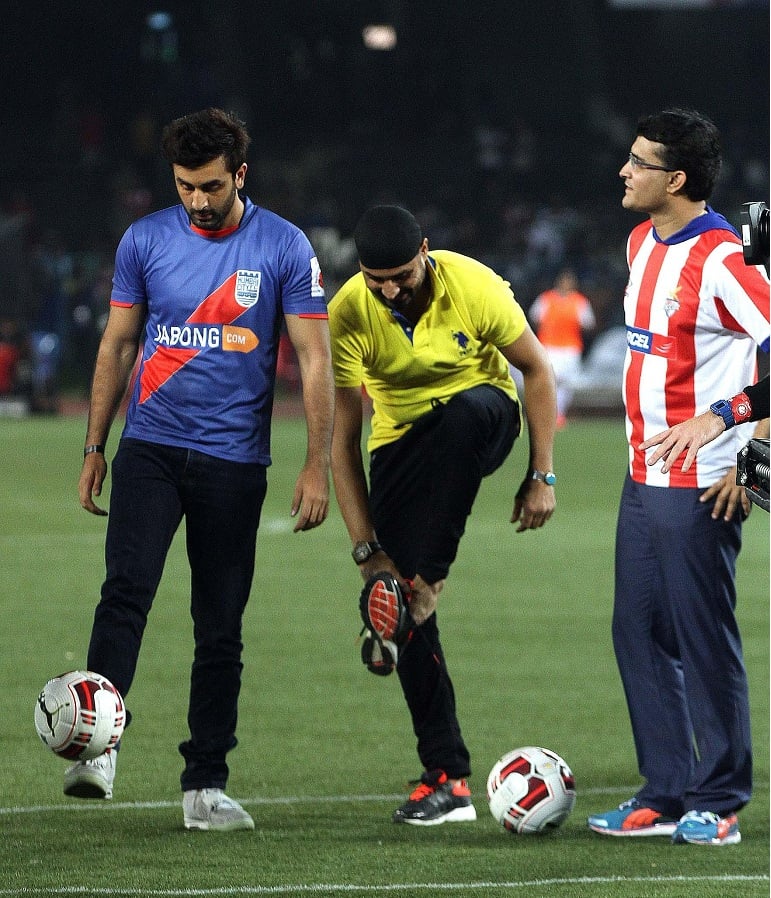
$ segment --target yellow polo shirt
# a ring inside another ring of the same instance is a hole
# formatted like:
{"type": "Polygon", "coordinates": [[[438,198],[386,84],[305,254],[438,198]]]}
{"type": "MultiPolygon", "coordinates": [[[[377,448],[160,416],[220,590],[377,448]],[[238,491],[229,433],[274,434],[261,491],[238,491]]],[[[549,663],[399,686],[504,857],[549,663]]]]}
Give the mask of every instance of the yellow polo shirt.
{"type": "Polygon", "coordinates": [[[372,429],[367,446],[369,452],[402,436],[415,420],[430,410],[436,401],[445,402],[456,393],[485,383],[498,387],[518,402],[517,391],[506,360],[497,349],[513,343],[525,330],[526,319],[507,282],[484,264],[458,253],[439,250],[430,253],[426,271],[431,285],[431,301],[415,327],[408,334],[386,305],[368,289],[360,272],[348,280],[329,302],[329,315],[335,383],[338,387],[365,387],[373,403],[372,429]]]}

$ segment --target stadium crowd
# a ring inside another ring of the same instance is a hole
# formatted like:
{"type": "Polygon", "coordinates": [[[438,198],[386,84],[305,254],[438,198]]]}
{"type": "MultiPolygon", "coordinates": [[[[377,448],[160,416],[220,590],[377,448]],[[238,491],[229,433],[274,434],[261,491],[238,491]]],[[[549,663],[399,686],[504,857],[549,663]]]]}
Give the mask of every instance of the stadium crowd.
{"type": "MultiPolygon", "coordinates": [[[[398,160],[377,141],[325,138],[304,144],[291,140],[254,151],[247,194],[301,227],[309,237],[321,262],[328,297],[357,267],[352,231],[358,214],[371,203],[410,201],[432,246],[457,250],[480,259],[508,279],[525,310],[566,265],[573,269],[598,321],[593,339],[623,322],[621,303],[626,276],[623,248],[627,225],[620,204],[619,166],[623,163],[631,125],[601,109],[582,135],[566,143],[564,134],[547,134],[520,118],[505,126],[483,119],[466,134],[456,135],[444,156],[437,155],[436,135],[400,134],[398,160]],[[556,179],[549,158],[560,158],[561,180],[556,179]]],[[[60,84],[39,179],[23,183],[10,172],[0,184],[0,258],[5,276],[0,287],[0,398],[23,400],[23,408],[39,413],[56,413],[61,394],[84,398],[107,308],[115,246],[130,221],[177,201],[169,192],[167,171],[156,161],[161,115],[145,108],[119,124],[97,113],[72,85],[60,84]]],[[[714,203],[737,225],[741,203],[762,198],[768,179],[768,161],[748,155],[728,157],[714,203]]],[[[288,358],[280,366],[281,387],[291,390],[296,384],[296,371],[288,358]]],[[[726,152],[744,154],[744,143],[728,128],[726,152]]]]}

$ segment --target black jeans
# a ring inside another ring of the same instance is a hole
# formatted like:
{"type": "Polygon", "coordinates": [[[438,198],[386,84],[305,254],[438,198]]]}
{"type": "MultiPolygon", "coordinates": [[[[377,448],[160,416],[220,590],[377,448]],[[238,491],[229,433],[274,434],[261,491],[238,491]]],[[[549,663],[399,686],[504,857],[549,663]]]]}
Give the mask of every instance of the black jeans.
{"type": "MultiPolygon", "coordinates": [[[[446,577],[457,554],[459,543],[483,478],[499,468],[508,455],[521,428],[519,408],[505,393],[495,387],[484,385],[461,392],[419,419],[403,437],[372,452],[370,471],[370,507],[378,539],[403,576],[410,578],[419,573],[428,584],[446,577]]],[[[454,692],[441,647],[435,614],[415,630],[409,643],[400,654],[397,671],[412,718],[419,756],[426,770],[442,769],[453,779],[470,774],[469,754],[463,740],[457,718],[454,692]]]]}
{"type": "Polygon", "coordinates": [[[254,574],[255,543],[267,482],[265,466],[230,462],[188,449],[123,439],[113,462],[111,498],[105,549],[106,575],[95,614],[88,656],[88,667],[107,676],[126,697],[134,678],[142,637],[174,534],[185,516],[187,553],[191,572],[191,612],[195,647],[191,673],[188,718],[191,738],[179,746],[186,763],[181,779],[182,789],[224,788],[228,775],[225,754],[236,745],[237,708],[242,668],[241,622],[254,574]]]}

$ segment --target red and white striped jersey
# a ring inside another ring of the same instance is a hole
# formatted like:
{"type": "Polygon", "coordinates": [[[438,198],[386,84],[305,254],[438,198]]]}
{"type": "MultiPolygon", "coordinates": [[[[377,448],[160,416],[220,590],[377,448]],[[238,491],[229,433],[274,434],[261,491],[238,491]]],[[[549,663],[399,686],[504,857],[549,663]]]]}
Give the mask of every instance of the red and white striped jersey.
{"type": "Polygon", "coordinates": [[[624,367],[623,388],[631,476],[635,481],[653,486],[706,488],[721,478],[736,462],[737,452],[751,436],[746,427],[734,428],[700,450],[696,462],[685,475],[676,464],[668,474],[661,474],[660,465],[648,467],[638,445],[650,436],[706,410],[713,401],[735,395],[756,378],[756,347],[769,351],[769,282],[763,268],[745,265],[740,238],[725,219],[708,207],[707,212],[665,241],[658,238],[650,221],[640,224],[631,232],[626,250],[630,274],[624,301],[628,348],[624,367]]]}

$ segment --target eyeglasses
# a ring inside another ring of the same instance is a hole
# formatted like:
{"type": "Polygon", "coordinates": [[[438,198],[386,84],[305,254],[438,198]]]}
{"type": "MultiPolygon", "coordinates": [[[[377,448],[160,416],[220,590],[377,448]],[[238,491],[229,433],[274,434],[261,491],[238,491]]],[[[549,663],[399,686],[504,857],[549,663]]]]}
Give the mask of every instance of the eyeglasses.
{"type": "Polygon", "coordinates": [[[630,152],[628,160],[633,169],[638,170],[640,169],[657,171],[670,172],[677,171],[660,165],[648,163],[641,159],[633,153],[630,152]]]}

